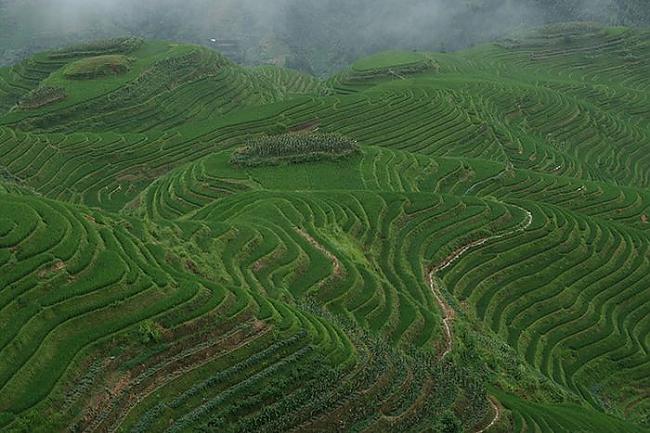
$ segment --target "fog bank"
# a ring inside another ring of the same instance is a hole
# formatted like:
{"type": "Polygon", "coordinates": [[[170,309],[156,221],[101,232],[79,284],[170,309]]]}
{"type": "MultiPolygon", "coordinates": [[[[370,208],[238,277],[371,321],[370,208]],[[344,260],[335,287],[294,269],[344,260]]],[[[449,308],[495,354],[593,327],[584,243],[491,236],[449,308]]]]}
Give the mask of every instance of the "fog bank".
{"type": "Polygon", "coordinates": [[[237,61],[248,64],[281,63],[322,74],[344,66],[360,56],[389,48],[439,50],[453,50],[496,38],[516,29],[557,21],[596,20],[608,23],[645,24],[650,13],[641,0],[312,0],[0,0],[0,50],[4,50],[3,61],[9,56],[84,40],[126,34],[199,43],[221,47],[219,41],[229,41],[229,54],[237,61]]]}

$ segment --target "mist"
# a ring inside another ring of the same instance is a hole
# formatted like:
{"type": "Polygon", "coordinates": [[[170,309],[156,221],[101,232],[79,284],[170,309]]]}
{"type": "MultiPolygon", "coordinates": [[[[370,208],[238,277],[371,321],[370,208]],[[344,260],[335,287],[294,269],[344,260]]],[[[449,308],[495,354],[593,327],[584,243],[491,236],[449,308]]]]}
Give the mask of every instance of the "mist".
{"type": "Polygon", "coordinates": [[[645,24],[638,11],[643,0],[321,0],[143,0],[136,2],[132,0],[0,0],[0,48],[4,64],[25,53],[91,39],[122,35],[132,35],[197,43],[219,47],[219,41],[227,40],[236,43],[235,49],[224,54],[243,64],[276,63],[323,75],[345,66],[361,56],[388,49],[439,50],[455,50],[498,38],[518,29],[556,21],[593,20],[614,24],[645,24]]]}

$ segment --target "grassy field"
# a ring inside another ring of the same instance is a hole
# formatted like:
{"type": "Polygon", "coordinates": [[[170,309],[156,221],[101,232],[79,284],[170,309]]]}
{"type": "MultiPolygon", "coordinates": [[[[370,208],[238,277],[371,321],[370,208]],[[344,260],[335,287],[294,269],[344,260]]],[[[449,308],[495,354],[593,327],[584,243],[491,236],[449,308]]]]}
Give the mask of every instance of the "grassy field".
{"type": "Polygon", "coordinates": [[[650,51],[650,32],[583,24],[569,24],[530,31],[518,37],[456,53],[386,52],[362,60],[326,81],[276,67],[246,69],[205,48],[162,41],[110,40],[43,53],[0,73],[0,432],[386,432],[641,433],[650,431],[650,51]],[[233,164],[244,152],[274,163],[233,164]]]}

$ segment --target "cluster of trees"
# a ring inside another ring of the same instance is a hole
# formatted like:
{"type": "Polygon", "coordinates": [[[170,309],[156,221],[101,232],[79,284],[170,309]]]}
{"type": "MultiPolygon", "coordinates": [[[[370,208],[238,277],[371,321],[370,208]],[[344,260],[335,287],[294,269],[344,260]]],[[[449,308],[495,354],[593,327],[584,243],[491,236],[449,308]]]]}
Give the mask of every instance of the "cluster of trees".
{"type": "Polygon", "coordinates": [[[57,101],[64,99],[67,96],[64,88],[56,87],[46,86],[44,87],[39,87],[29,92],[20,99],[18,106],[22,109],[36,109],[57,101]]]}
{"type": "Polygon", "coordinates": [[[263,136],[250,138],[244,147],[238,149],[232,154],[231,163],[237,166],[247,166],[278,165],[284,163],[296,163],[328,159],[337,159],[357,152],[359,148],[357,141],[343,135],[334,133],[319,134],[315,133],[287,133],[274,136],[263,136]]]}

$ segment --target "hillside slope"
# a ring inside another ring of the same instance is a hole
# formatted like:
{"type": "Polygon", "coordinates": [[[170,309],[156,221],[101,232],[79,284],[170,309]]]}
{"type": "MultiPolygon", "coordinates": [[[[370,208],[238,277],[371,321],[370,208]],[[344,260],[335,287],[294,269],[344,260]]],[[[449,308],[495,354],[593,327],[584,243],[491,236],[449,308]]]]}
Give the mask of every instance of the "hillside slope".
{"type": "Polygon", "coordinates": [[[650,80],[650,32],[577,23],[548,27],[459,53],[387,52],[361,60],[325,82],[277,67],[245,69],[204,48],[158,41],[110,40],[44,53],[0,73],[0,391],[0,432],[554,432],[650,432],[650,191],[650,80]],[[259,153],[255,166],[233,164],[233,152],[243,146],[259,153]],[[339,140],[354,150],[341,155],[326,155],[339,140]]]}

